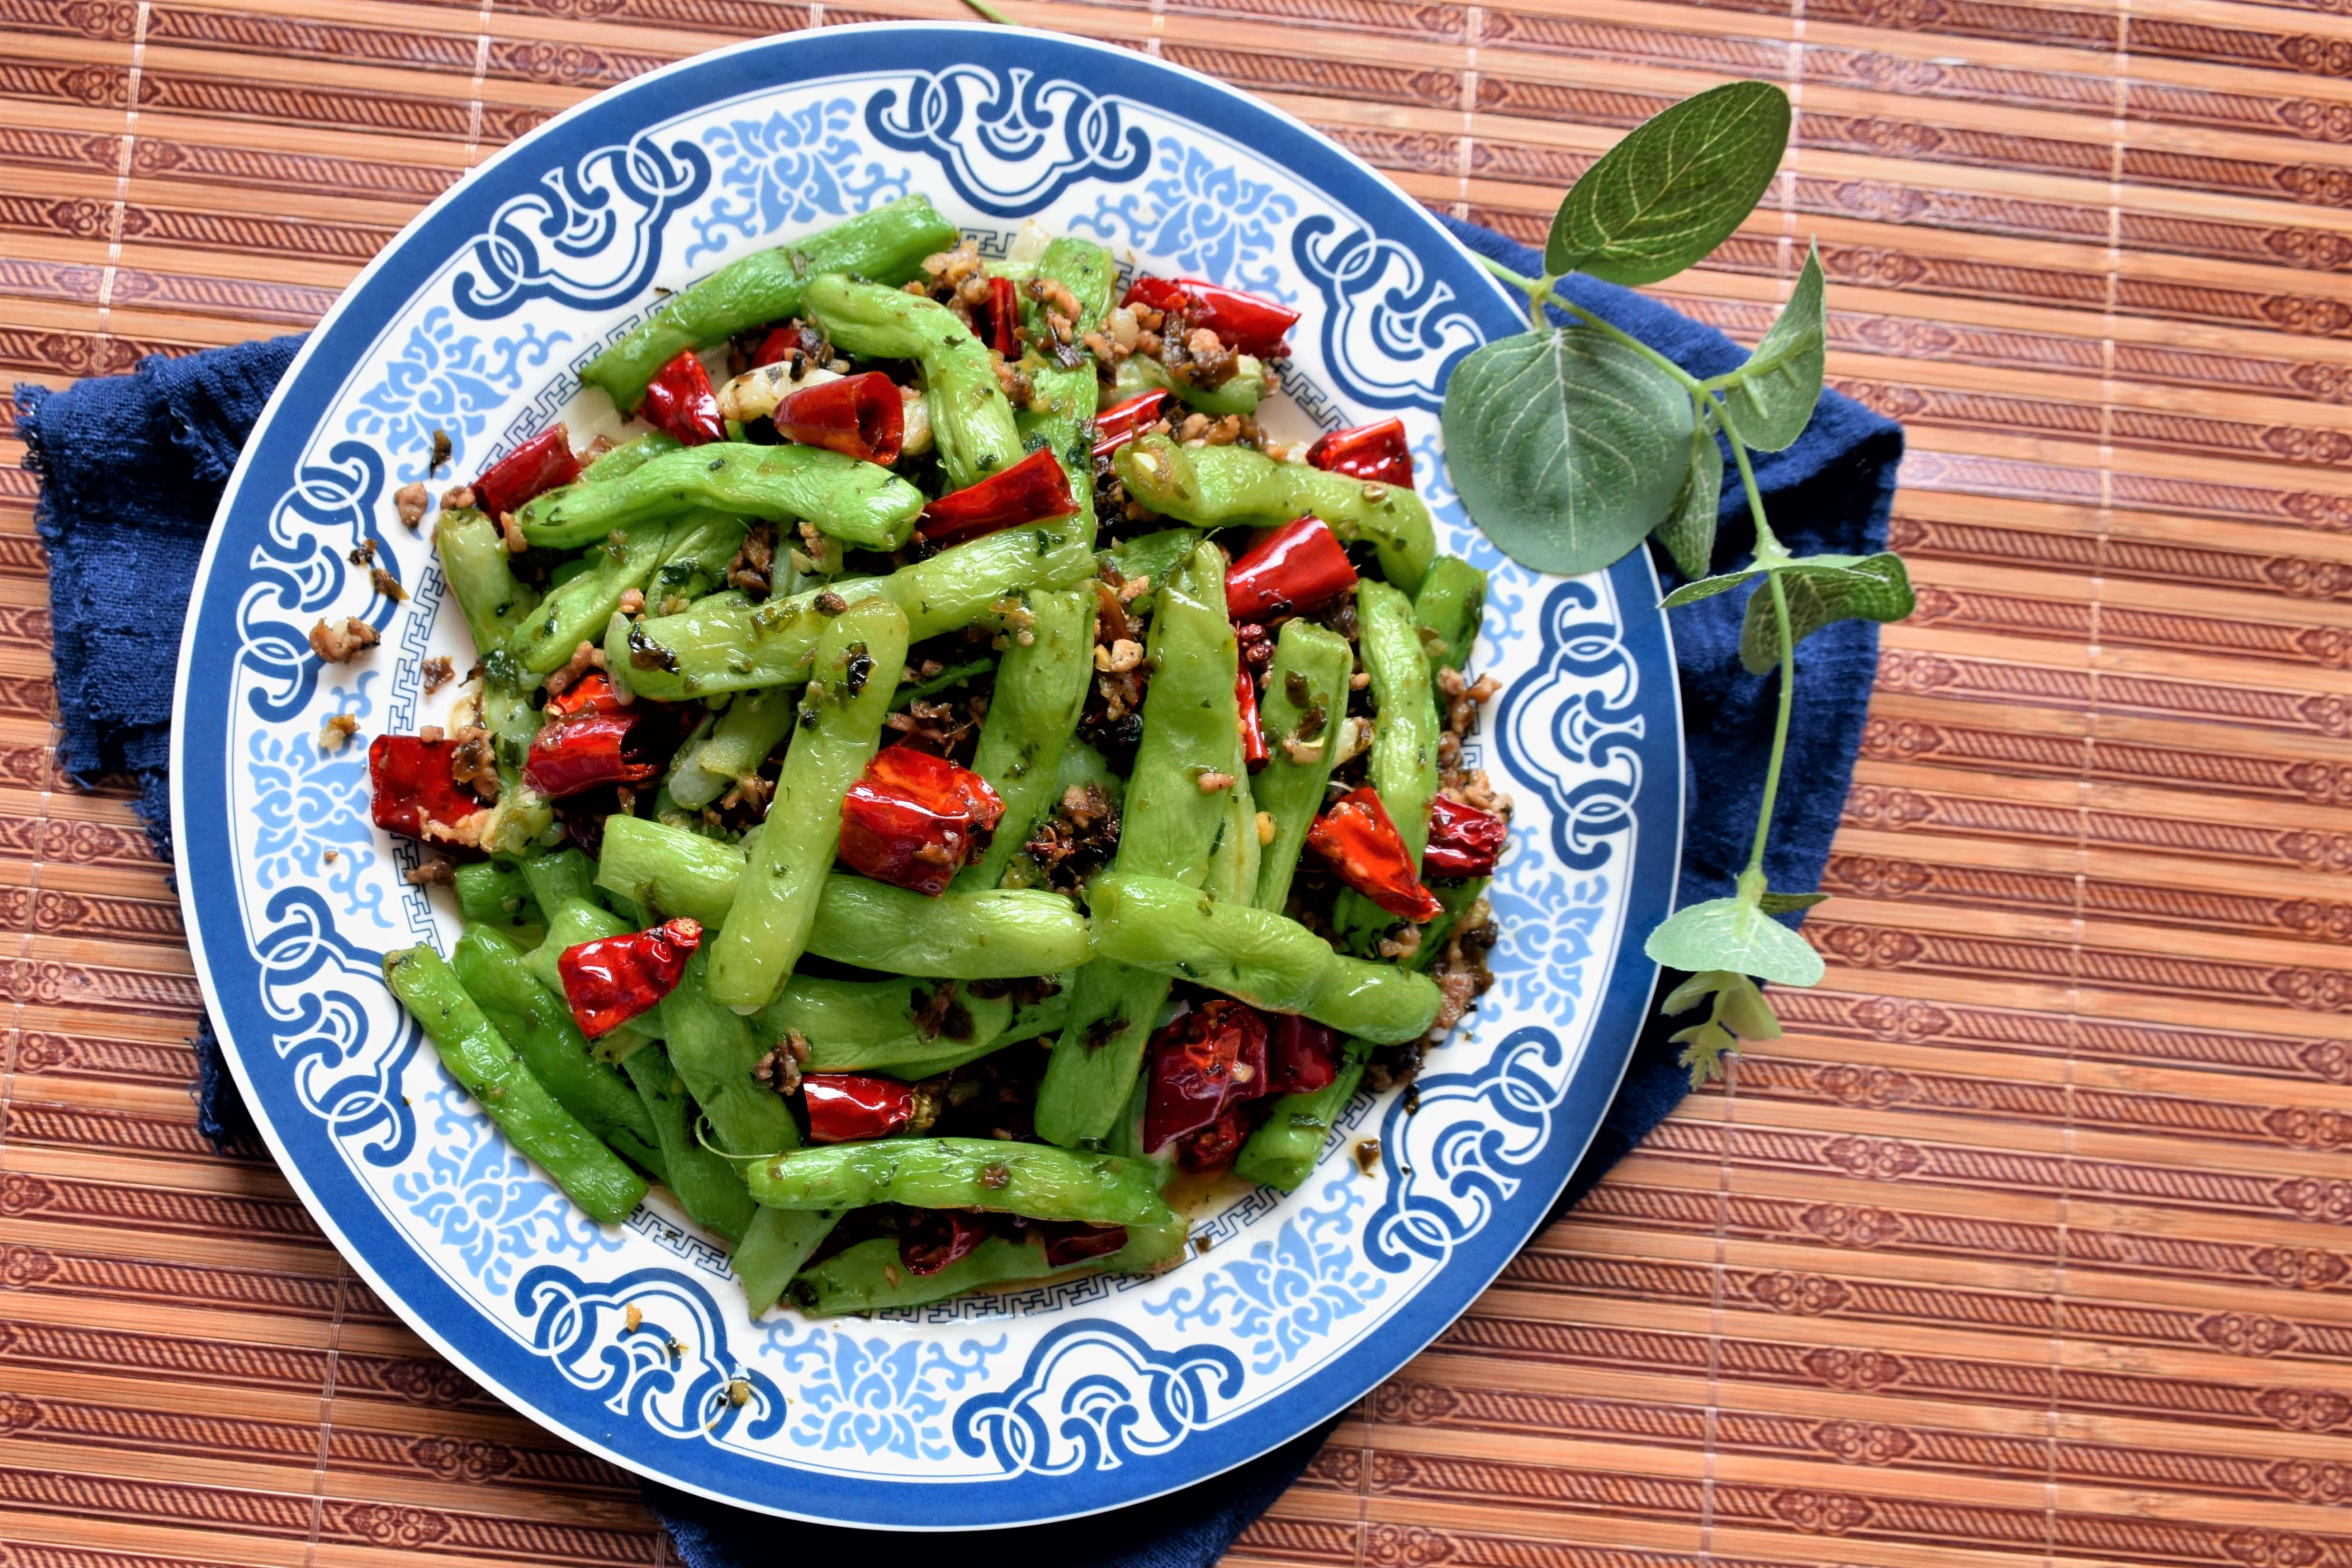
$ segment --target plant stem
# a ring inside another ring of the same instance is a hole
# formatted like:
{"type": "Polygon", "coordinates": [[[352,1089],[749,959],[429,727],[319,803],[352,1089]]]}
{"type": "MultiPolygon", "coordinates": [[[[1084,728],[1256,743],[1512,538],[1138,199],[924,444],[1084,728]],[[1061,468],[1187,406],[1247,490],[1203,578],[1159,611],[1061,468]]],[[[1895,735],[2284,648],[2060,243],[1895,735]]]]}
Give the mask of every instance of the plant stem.
{"type": "Polygon", "coordinates": [[[1482,265],[1494,276],[1528,296],[1530,322],[1538,332],[1547,327],[1542,308],[1549,304],[1655,364],[1685,389],[1696,392],[1703,384],[1669,358],[1593,313],[1556,293],[1557,275],[1532,280],[1491,259],[1481,257],[1482,265]]]}
{"type": "Polygon", "coordinates": [[[1780,687],[1776,724],[1747,873],[1760,874],[1774,813],[1792,716],[1794,688],[1793,645],[1791,639],[1787,599],[1781,572],[1767,573],[1766,585],[1772,596],[1780,650],[1780,687]]]}
{"type": "Polygon", "coordinates": [[[1723,433],[1741,477],[1757,538],[1754,551],[1757,565],[1769,568],[1790,559],[1789,553],[1769,526],[1748,448],[1727,426],[1723,433]]]}

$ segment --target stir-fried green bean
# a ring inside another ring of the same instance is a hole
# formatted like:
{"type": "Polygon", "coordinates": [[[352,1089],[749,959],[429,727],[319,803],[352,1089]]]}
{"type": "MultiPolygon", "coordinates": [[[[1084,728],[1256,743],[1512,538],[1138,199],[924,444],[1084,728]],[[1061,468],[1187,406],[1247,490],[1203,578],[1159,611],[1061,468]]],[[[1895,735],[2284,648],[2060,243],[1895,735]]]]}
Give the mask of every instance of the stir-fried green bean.
{"type": "MultiPolygon", "coordinates": [[[[1359,651],[1379,714],[1368,757],[1367,777],[1393,822],[1418,873],[1427,840],[1429,808],[1438,786],[1438,747],[1442,732],[1434,703],[1430,661],[1418,634],[1412,603],[1394,587],[1366,578],[1358,583],[1359,651]]],[[[1333,927],[1360,942],[1393,924],[1396,918],[1351,888],[1336,900],[1333,927]]]]}
{"type": "Polygon", "coordinates": [[[583,382],[604,389],[622,413],[635,412],[652,377],[682,350],[715,347],[735,333],[801,315],[808,279],[822,272],[846,272],[894,285],[916,277],[926,256],[955,247],[959,234],[921,194],[910,194],[781,247],[751,253],[667,298],[652,316],[582,370],[583,382]]]}
{"type": "Polygon", "coordinates": [[[974,1208],[1048,1220],[1076,1220],[1100,1225],[1163,1223],[1173,1217],[1147,1166],[1111,1156],[983,1138],[893,1138],[809,1148],[750,1166],[751,1196],[761,1204],[783,1208],[841,1209],[890,1202],[928,1208],[974,1208]]]}
{"type": "Polygon", "coordinates": [[[529,971],[520,950],[509,939],[485,927],[469,927],[454,949],[453,965],[461,985],[485,1008],[513,1019],[515,1031],[501,1031],[532,1074],[572,1114],[607,1141],[618,1142],[625,1134],[636,1142],[623,1151],[642,1165],[648,1155],[659,1158],[654,1125],[632,1087],[610,1066],[594,1058],[560,995],[550,991],[529,971]]]}
{"type": "Polygon", "coordinates": [[[626,1218],[646,1193],[646,1184],[588,1127],[570,1113],[533,1077],[465,989],[446,960],[428,946],[387,953],[383,961],[386,983],[432,1040],[446,1070],[525,1155],[538,1164],[583,1210],[602,1222],[615,1223],[626,1218]]]}
{"type": "Polygon", "coordinates": [[[613,530],[673,519],[690,510],[705,510],[733,517],[806,520],[829,536],[863,548],[889,550],[905,544],[925,503],[920,490],[881,466],[814,445],[711,443],[653,457],[624,476],[605,483],[579,482],[541,495],[526,504],[517,517],[526,537],[535,547],[578,548],[606,538],[613,530]]]}
{"type": "Polygon", "coordinates": [[[545,924],[545,917],[521,869],[512,862],[488,860],[457,867],[452,882],[461,913],[468,923],[509,930],[545,924]]]}
{"type": "Polygon", "coordinates": [[[567,664],[582,643],[600,640],[626,592],[644,589],[667,569],[676,567],[683,580],[714,580],[740,545],[744,529],[740,520],[719,514],[696,510],[671,522],[642,522],[613,530],[588,570],[552,588],[531,618],[509,639],[508,651],[527,673],[542,676],[567,664]]]}
{"type": "Polygon", "coordinates": [[[798,714],[798,706],[787,691],[769,689],[738,695],[717,722],[688,747],[673,768],[667,781],[672,800],[681,807],[697,810],[712,802],[731,788],[756,774],[770,754],[786,738],[798,714]]]}
{"type": "Polygon", "coordinates": [[[1049,1264],[1038,1239],[987,1238],[971,1253],[929,1275],[918,1275],[903,1267],[895,1237],[877,1237],[847,1249],[803,1271],[791,1289],[792,1301],[812,1317],[916,1306],[978,1290],[1050,1277],[1061,1273],[1142,1273],[1182,1254],[1188,1239],[1184,1222],[1175,1218],[1155,1225],[1129,1225],[1128,1244],[1113,1255],[1076,1266],[1049,1264]]]}
{"type": "Polygon", "coordinates": [[[1155,511],[1208,529],[1242,526],[1276,527],[1306,514],[1323,519],[1342,540],[1371,543],[1386,580],[1408,594],[1417,589],[1435,556],[1434,527],[1426,507],[1411,488],[1357,479],[1296,463],[1275,461],[1254,448],[1238,445],[1185,447],[1164,436],[1146,435],[1120,449],[1112,461],[1133,498],[1155,511]]]}
{"type": "Polygon", "coordinates": [[[445,579],[464,614],[477,648],[485,652],[504,646],[509,637],[525,622],[538,603],[539,593],[514,577],[511,554],[497,524],[478,509],[442,510],[435,525],[434,544],[445,579]]]}
{"type": "Polygon", "coordinates": [[[521,859],[520,867],[531,893],[542,910],[556,908],[572,899],[599,903],[599,895],[594,884],[595,862],[583,851],[572,846],[557,851],[535,851],[521,859]]]}
{"type": "Polygon", "coordinates": [[[1299,617],[1286,622],[1278,637],[1259,709],[1269,758],[1252,783],[1257,809],[1272,819],[1273,835],[1263,852],[1255,902],[1258,907],[1277,912],[1284,910],[1309,828],[1325,804],[1326,789],[1335,760],[1355,655],[1344,639],[1329,630],[1299,617]]]}
{"type": "MultiPolygon", "coordinates": [[[[1032,384],[1027,406],[1015,413],[1016,424],[1025,444],[1044,444],[1061,457],[1083,517],[1090,527],[1094,518],[1094,486],[1090,425],[1097,411],[1100,386],[1092,361],[1082,356],[1073,366],[1034,350],[1023,356],[1022,368],[1032,384]]],[[[1108,249],[1092,241],[1062,235],[1049,242],[1038,259],[1034,280],[1023,289],[1024,319],[1033,343],[1050,344],[1055,340],[1052,320],[1059,301],[1051,286],[1059,286],[1078,308],[1065,329],[1072,343],[1098,329],[1108,308],[1117,267],[1108,249]]]]}
{"type": "Polygon", "coordinates": [[[873,758],[908,646],[907,617],[887,601],[866,600],[851,606],[831,621],[816,643],[814,675],[759,839],[711,951],[709,990],[713,999],[732,1009],[757,1009],[771,1000],[807,946],[823,886],[834,860],[841,831],[843,798],[873,758]]]}
{"type": "Polygon", "coordinates": [[[1486,574],[1460,558],[1449,555],[1436,559],[1413,600],[1414,626],[1433,668],[1465,669],[1468,664],[1480,632],[1487,582],[1486,574]]]}
{"type": "Polygon", "coordinates": [[[633,1052],[621,1063],[654,1121],[667,1172],[667,1185],[696,1223],[737,1243],[741,1242],[760,1211],[750,1197],[744,1176],[726,1158],[704,1145],[697,1135],[685,1086],[663,1045],[655,1041],[633,1052]]]}
{"type": "Polygon", "coordinates": [[[1319,1091],[1280,1096],[1268,1110],[1265,1119],[1246,1142],[1234,1165],[1235,1174],[1253,1183],[1276,1186],[1285,1191],[1294,1190],[1307,1179],[1319,1158],[1329,1132],[1355,1095],[1372,1048],[1370,1042],[1351,1038],[1345,1042],[1335,1080],[1319,1091]]]}
{"type": "Polygon", "coordinates": [[[1237,355],[1234,375],[1213,387],[1205,387],[1189,381],[1179,382],[1160,361],[1138,354],[1120,362],[1108,395],[1116,402],[1152,390],[1173,391],[1186,408],[1214,417],[1254,413],[1267,392],[1270,379],[1265,364],[1252,355],[1237,355]]]}
{"type": "Polygon", "coordinates": [[[995,373],[989,349],[962,319],[936,300],[882,285],[833,274],[812,278],[806,292],[806,308],[837,349],[866,356],[917,361],[923,372],[925,404],[940,462],[951,490],[967,487],[1018,460],[1024,454],[1010,404],[995,373]]]}
{"type": "Polygon", "coordinates": [[[760,1038],[780,1040],[788,1031],[800,1033],[811,1048],[805,1071],[826,1072],[878,1071],[907,1078],[928,1077],[939,1062],[974,1060],[1002,1046],[1057,1030],[1067,1012],[1067,993],[1058,990],[1038,1001],[1016,1004],[1009,995],[981,996],[968,989],[953,995],[944,1019],[934,1019],[927,1011],[936,1000],[941,982],[908,978],[866,981],[795,976],[755,1020],[760,1038]]]}
{"type": "Polygon", "coordinates": [[[1058,800],[1057,773],[1061,755],[1075,734],[1092,682],[1097,598],[1089,588],[1034,591],[1025,601],[1028,623],[1002,658],[971,767],[995,789],[1005,808],[988,849],[959,874],[954,886],[970,890],[995,886],[1012,858],[1058,800]]]}

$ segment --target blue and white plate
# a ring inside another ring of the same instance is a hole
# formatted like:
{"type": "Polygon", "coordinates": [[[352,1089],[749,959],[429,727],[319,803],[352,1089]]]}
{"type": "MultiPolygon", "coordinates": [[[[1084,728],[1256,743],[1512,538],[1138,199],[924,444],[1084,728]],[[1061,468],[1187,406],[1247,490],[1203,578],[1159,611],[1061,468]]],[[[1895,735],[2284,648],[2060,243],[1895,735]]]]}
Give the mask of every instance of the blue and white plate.
{"type": "Polygon", "coordinates": [[[1291,1437],[1363,1395],[1454,1320],[1533,1231],[1593,1133],[1620,1076],[1655,977],[1639,944],[1669,906],[1682,820],[1680,726],[1667,635],[1644,555],[1573,582],[1534,576],[1502,559],[1465,520],[1440,461],[1439,389],[1461,355],[1518,325],[1515,303],[1400,190],[1305,126],[1210,79],[1124,49],[1001,27],[895,25],[831,28],[750,44],[676,65],[581,104],[478,168],[383,251],[311,337],[244,452],[205,559],[183,651],[173,773],[184,904],[211,1014],[270,1145],[319,1221],[383,1299],[481,1384],[568,1438],[670,1484],[761,1511],[845,1523],[919,1528],[1024,1523],[1104,1510],[1202,1479],[1291,1437]],[[369,825],[363,739],[446,720],[461,687],[423,694],[425,660],[473,657],[426,541],[398,524],[391,492],[425,474],[436,429],[454,449],[436,491],[562,417],[581,442],[617,425],[575,370],[674,289],[731,258],[916,191],[996,249],[1027,220],[1101,240],[1139,270],[1198,276],[1280,298],[1304,312],[1269,425],[1279,436],[1402,414],[1447,545],[1495,573],[1478,664],[1505,682],[1473,752],[1517,798],[1513,842],[1491,894],[1505,930],[1485,1007],[1428,1065],[1416,1113],[1363,1095],[1298,1193],[1250,1192],[1195,1218],[1210,1247],[1159,1278],[1080,1281],[864,1320],[747,1319],[725,1255],[658,1196],[619,1228],[588,1221],[458,1092],[379,979],[383,950],[457,935],[456,913],[403,881],[415,851],[369,825]],[[383,630],[382,647],[353,664],[321,667],[305,636],[320,616],[360,615],[383,630]],[[346,556],[369,538],[411,597],[394,603],[346,556]],[[361,743],[322,750],[327,718],[354,716],[361,743]],[[1375,1134],[1383,1152],[1366,1176],[1345,1145],[1375,1134]]]}

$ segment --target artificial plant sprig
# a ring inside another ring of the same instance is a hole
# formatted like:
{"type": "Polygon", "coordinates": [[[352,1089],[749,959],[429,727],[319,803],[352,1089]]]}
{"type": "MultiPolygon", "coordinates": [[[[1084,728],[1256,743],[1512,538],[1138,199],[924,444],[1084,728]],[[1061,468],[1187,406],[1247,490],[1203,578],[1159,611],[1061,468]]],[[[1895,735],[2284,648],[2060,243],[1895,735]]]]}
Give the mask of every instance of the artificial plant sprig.
{"type": "Polygon", "coordinates": [[[1530,330],[1481,347],[1453,371],[1443,414],[1449,472],[1470,516],[1507,555],[1537,570],[1572,575],[1603,569],[1654,537],[1687,580],[1664,600],[1669,609],[1748,586],[1740,644],[1744,667],[1780,678],[1775,725],[1750,856],[1729,894],[1680,909],[1648,936],[1647,956],[1694,976],[1666,998],[1664,1011],[1676,1015],[1712,997],[1710,1017],[1674,1036],[1696,1084],[1717,1071],[1738,1040],[1777,1039],[1780,1026],[1756,982],[1812,986],[1824,972],[1818,954],[1774,916],[1820,902],[1824,894],[1774,892],[1763,871],[1793,712],[1796,646],[1815,631],[1849,618],[1889,622],[1911,612],[1914,596],[1899,556],[1792,555],[1770,528],[1750,454],[1785,449],[1801,435],[1822,392],[1826,337],[1824,283],[1817,250],[1810,251],[1780,316],[1738,368],[1703,379],[1557,291],[1571,271],[1629,287],[1658,282],[1706,257],[1739,226],[1771,184],[1786,145],[1791,111],[1784,92],[1770,84],[1740,81],[1696,95],[1640,125],[1596,162],[1565,195],[1547,237],[1543,277],[1529,278],[1488,261],[1488,270],[1527,297],[1530,330]],[[1744,491],[1756,538],[1747,567],[1710,577],[1726,449],[1744,491]]]}

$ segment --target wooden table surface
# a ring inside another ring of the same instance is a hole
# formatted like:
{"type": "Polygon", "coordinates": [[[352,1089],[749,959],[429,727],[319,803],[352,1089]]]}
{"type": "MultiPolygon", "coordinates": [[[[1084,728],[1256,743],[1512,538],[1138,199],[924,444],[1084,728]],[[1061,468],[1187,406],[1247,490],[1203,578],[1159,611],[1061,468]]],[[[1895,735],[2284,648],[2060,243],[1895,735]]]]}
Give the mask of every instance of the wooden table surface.
{"type": "MultiPolygon", "coordinates": [[[[2352,1565],[2352,5],[2184,0],[1517,0],[1507,6],[1396,0],[1003,1],[1017,20],[1114,40],[1222,76],[1310,120],[1433,205],[1535,235],[1564,183],[1627,125],[1726,76],[1785,81],[1801,111],[1783,181],[1738,237],[1663,295],[1752,340],[1816,235],[1831,280],[1831,379],[1910,428],[1895,532],[1921,585],[1918,615],[1888,632],[1861,767],[1811,937],[1830,960],[1822,988],[1779,999],[1790,1032],[1679,1113],[1432,1350],[1364,1403],[1304,1479],[1234,1550],[1251,1563],[1609,1568],[1685,1563],[2352,1565]]],[[[198,997],[173,900],[122,797],[77,794],[53,763],[46,580],[9,402],[0,406],[0,1563],[16,1568],[249,1564],[658,1563],[669,1551],[626,1476],[547,1437],[436,1359],[343,1267],[267,1159],[216,1159],[196,1136],[184,1085],[198,997]]],[[[882,12],[761,0],[0,0],[0,361],[45,384],[309,323],[411,214],[489,151],[602,86],[739,37],[889,16],[961,16],[952,0],[882,12]]]]}

